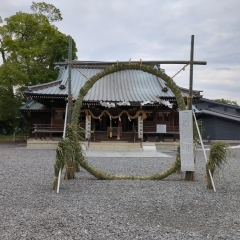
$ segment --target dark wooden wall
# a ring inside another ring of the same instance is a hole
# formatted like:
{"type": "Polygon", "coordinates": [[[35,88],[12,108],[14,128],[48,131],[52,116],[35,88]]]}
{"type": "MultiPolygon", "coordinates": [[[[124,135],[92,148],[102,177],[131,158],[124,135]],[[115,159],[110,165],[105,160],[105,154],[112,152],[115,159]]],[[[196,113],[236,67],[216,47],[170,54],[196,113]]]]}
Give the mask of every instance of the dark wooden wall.
{"type": "Polygon", "coordinates": [[[210,138],[210,140],[240,140],[240,122],[233,121],[212,116],[205,115],[200,118],[202,122],[202,135],[203,139],[207,139],[208,135],[210,138]]]}

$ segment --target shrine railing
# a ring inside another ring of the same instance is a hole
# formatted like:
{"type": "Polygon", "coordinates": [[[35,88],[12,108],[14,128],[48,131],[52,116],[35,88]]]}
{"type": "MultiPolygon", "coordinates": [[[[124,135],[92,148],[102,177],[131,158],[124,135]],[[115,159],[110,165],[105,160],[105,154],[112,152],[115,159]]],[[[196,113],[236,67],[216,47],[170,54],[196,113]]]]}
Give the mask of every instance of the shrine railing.
{"type": "MultiPolygon", "coordinates": [[[[143,126],[143,133],[158,133],[156,127],[157,126],[143,126]]],[[[166,133],[177,133],[175,134],[179,133],[179,126],[166,126],[166,133]]]]}
{"type": "Polygon", "coordinates": [[[34,133],[35,137],[36,140],[38,137],[43,138],[41,137],[46,138],[48,135],[51,140],[54,133],[59,133],[57,134],[63,133],[64,127],[63,125],[59,125],[43,124],[33,124],[33,129],[32,133],[34,133]]]}

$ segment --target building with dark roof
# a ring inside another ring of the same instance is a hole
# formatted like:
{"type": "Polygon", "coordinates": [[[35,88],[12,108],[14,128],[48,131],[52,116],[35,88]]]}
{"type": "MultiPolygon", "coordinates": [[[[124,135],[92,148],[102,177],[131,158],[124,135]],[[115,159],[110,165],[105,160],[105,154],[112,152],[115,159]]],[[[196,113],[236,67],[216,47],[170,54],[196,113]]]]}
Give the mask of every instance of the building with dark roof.
{"type": "MultiPolygon", "coordinates": [[[[144,115],[143,122],[143,140],[148,141],[163,140],[170,137],[174,140],[178,140],[179,131],[178,108],[176,99],[173,93],[162,79],[151,74],[138,70],[125,70],[110,74],[98,80],[84,97],[83,105],[79,118],[79,122],[82,127],[86,129],[86,124],[90,124],[90,130],[85,138],[97,141],[108,140],[113,140],[137,141],[139,136],[139,117],[144,115]],[[166,129],[159,133],[159,129],[166,129]]],[[[24,94],[28,101],[25,105],[19,109],[24,113],[30,113],[31,117],[31,133],[38,137],[42,133],[51,132],[51,137],[55,135],[62,135],[65,117],[68,94],[68,67],[67,63],[58,63],[59,73],[57,80],[49,83],[26,87],[24,94]]],[[[73,65],[71,69],[71,88],[73,104],[77,98],[80,90],[85,83],[93,76],[108,66],[108,63],[100,62],[87,62],[73,61],[73,65]]],[[[202,96],[200,91],[193,91],[193,102],[197,102],[202,96]]],[[[180,88],[183,97],[186,101],[188,94],[188,89],[180,88]]],[[[154,62],[142,62],[156,68],[160,71],[159,65],[154,62]]]]}
{"type": "MultiPolygon", "coordinates": [[[[168,139],[177,140],[179,133],[178,106],[173,92],[169,89],[164,81],[160,78],[140,70],[125,70],[108,75],[97,81],[85,96],[79,120],[80,125],[86,129],[86,123],[90,125],[90,130],[86,138],[94,141],[113,140],[137,141],[139,136],[139,116],[144,114],[143,125],[143,141],[149,141],[164,140],[168,139]],[[164,132],[158,132],[158,129],[165,129],[164,132]],[[89,118],[90,122],[85,119],[89,118]],[[142,114],[138,114],[140,110],[142,114]]],[[[31,137],[48,136],[62,136],[66,110],[66,105],[68,97],[68,67],[67,63],[58,63],[59,71],[59,75],[56,81],[43,84],[26,87],[24,94],[27,100],[26,104],[19,109],[24,113],[29,113],[31,121],[31,137]]],[[[195,110],[197,117],[202,123],[202,138],[208,140],[240,140],[240,107],[233,105],[221,103],[208,99],[202,97],[201,91],[193,91],[193,109],[195,110]]],[[[112,63],[98,62],[89,62],[73,61],[73,66],[71,70],[71,80],[73,105],[77,98],[80,90],[89,78],[101,71],[112,63]]],[[[186,101],[188,94],[188,89],[179,87],[183,97],[186,101]]],[[[163,71],[156,62],[142,62],[160,70],[163,71]]]]}
{"type": "Polygon", "coordinates": [[[211,140],[238,141],[240,140],[240,106],[230,104],[226,104],[217,102],[206,98],[202,98],[195,104],[195,108],[199,111],[197,111],[197,115],[198,119],[202,122],[202,135],[203,139],[211,140]]]}

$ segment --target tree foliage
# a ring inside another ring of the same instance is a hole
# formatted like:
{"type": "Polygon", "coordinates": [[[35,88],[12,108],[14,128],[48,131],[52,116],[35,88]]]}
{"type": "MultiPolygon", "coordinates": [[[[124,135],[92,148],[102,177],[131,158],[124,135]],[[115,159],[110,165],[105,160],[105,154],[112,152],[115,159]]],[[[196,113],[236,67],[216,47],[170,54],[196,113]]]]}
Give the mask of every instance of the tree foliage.
{"type": "Polygon", "coordinates": [[[221,98],[222,99],[215,99],[214,101],[221,103],[227,104],[231,104],[234,105],[239,106],[237,102],[238,101],[234,101],[221,98]]]}
{"type": "Polygon", "coordinates": [[[18,124],[17,125],[18,118],[16,118],[18,115],[18,109],[20,106],[20,100],[18,96],[14,96],[11,90],[12,89],[10,89],[0,86],[0,110],[1,108],[0,115],[0,134],[3,133],[3,130],[8,133],[12,132],[13,130],[18,124]]]}
{"type": "MultiPolygon", "coordinates": [[[[0,21],[0,51],[3,64],[0,67],[0,85],[1,91],[5,93],[0,95],[0,102],[1,110],[4,105],[8,104],[12,101],[7,102],[6,93],[13,100],[17,102],[17,104],[12,104],[13,107],[7,109],[9,113],[0,115],[0,121],[8,121],[10,116],[15,117],[21,101],[19,97],[14,94],[14,89],[16,86],[33,85],[52,81],[56,79],[58,74],[57,70],[54,67],[54,62],[58,62],[65,61],[68,57],[68,36],[60,32],[52,23],[55,21],[61,21],[62,17],[59,9],[50,4],[44,2],[38,3],[33,2],[31,7],[32,13],[25,13],[20,11],[4,20],[4,22],[0,21]]],[[[73,40],[73,59],[76,59],[76,45],[73,40]]]]}
{"type": "Polygon", "coordinates": [[[59,9],[57,9],[54,5],[45,3],[46,2],[35,3],[37,2],[32,2],[31,9],[34,13],[42,14],[46,16],[50,22],[59,21],[63,20],[62,19],[61,13],[59,9]]]}

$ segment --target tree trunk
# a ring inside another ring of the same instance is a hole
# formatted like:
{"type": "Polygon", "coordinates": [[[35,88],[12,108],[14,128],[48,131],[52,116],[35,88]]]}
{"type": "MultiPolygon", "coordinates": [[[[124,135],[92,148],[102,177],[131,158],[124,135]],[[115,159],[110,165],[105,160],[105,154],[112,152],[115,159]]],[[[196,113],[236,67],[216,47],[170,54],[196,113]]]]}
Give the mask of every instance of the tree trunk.
{"type": "Polygon", "coordinates": [[[3,49],[0,50],[1,51],[2,59],[3,59],[3,63],[5,63],[6,62],[5,53],[3,49]]]}

